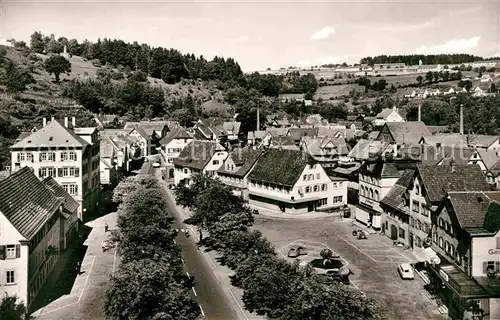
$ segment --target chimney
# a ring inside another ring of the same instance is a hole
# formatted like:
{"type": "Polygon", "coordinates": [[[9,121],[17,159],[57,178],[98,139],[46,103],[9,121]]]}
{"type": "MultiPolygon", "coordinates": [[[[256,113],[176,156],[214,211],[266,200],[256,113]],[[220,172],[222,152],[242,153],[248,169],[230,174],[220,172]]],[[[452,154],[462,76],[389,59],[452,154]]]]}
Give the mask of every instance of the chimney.
{"type": "Polygon", "coordinates": [[[46,117],[43,117],[43,126],[44,128],[47,124],[47,120],[46,117]]]}
{"type": "Polygon", "coordinates": [[[454,173],[456,172],[455,167],[455,162],[453,158],[450,160],[450,162],[451,172],[454,173]]]}
{"type": "Polygon", "coordinates": [[[420,123],[421,119],[421,104],[419,104],[418,107],[418,120],[420,123]]]}
{"type": "Polygon", "coordinates": [[[257,122],[256,131],[260,131],[260,109],[261,108],[257,107],[257,122]]]}
{"type": "Polygon", "coordinates": [[[72,118],[72,127],[75,128],[76,126],[76,120],[74,116],[72,118]]]}
{"type": "Polygon", "coordinates": [[[64,125],[67,129],[68,125],[68,117],[64,117],[64,125]]]}
{"type": "Polygon", "coordinates": [[[463,113],[463,104],[461,104],[460,107],[460,135],[463,135],[464,134],[463,113]]]}

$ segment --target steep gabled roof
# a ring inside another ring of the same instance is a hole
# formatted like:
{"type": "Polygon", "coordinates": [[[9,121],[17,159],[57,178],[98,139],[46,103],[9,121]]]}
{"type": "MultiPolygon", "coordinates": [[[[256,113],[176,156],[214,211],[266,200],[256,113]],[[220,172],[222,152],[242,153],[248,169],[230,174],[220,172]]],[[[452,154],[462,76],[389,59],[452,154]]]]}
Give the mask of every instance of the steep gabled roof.
{"type": "Polygon", "coordinates": [[[107,137],[103,139],[102,139],[100,143],[100,157],[103,158],[109,158],[113,157],[115,149],[117,149],[117,147],[111,139],[112,138],[107,137]]]}
{"type": "Polygon", "coordinates": [[[42,146],[47,147],[83,147],[90,144],[70,129],[65,127],[58,121],[50,121],[46,126],[32,133],[10,147],[11,149],[26,148],[34,148],[42,146]]]}
{"type": "Polygon", "coordinates": [[[302,150],[314,157],[327,157],[345,155],[349,154],[349,149],[347,144],[344,138],[315,138],[307,136],[302,137],[302,150]],[[328,148],[331,144],[335,147],[331,150],[328,148]]]}
{"type": "Polygon", "coordinates": [[[388,207],[396,209],[402,212],[408,212],[408,208],[404,205],[403,198],[404,193],[407,191],[413,180],[414,175],[416,171],[411,169],[406,169],[396,183],[391,189],[385,197],[381,200],[381,204],[388,206],[388,207]]]}
{"type": "Polygon", "coordinates": [[[449,165],[428,166],[417,164],[417,170],[418,174],[422,180],[428,197],[431,202],[437,202],[442,199],[446,192],[455,191],[489,191],[490,187],[486,180],[485,176],[478,165],[454,165],[453,168],[449,165]]]}
{"type": "Polygon", "coordinates": [[[376,119],[385,119],[390,116],[393,112],[395,112],[397,111],[391,108],[384,108],[381,112],[376,115],[376,119]]]}
{"type": "Polygon", "coordinates": [[[374,162],[369,162],[365,163],[361,169],[361,172],[370,174],[370,176],[382,178],[399,178],[399,173],[397,168],[395,164],[381,161],[382,160],[378,160],[374,162]]]}
{"type": "Polygon", "coordinates": [[[174,165],[196,169],[201,171],[207,165],[217,151],[224,151],[225,149],[218,143],[210,141],[198,140],[193,140],[182,150],[178,157],[174,159],[174,165]]]}
{"type": "Polygon", "coordinates": [[[249,180],[261,183],[267,183],[292,187],[295,185],[307,164],[308,155],[300,151],[293,150],[273,149],[268,149],[259,159],[249,176],[249,180]]]}
{"type": "Polygon", "coordinates": [[[259,158],[263,154],[263,150],[259,149],[243,148],[237,148],[231,153],[230,157],[233,162],[239,169],[235,172],[230,171],[226,171],[225,166],[222,166],[218,171],[219,174],[224,175],[235,176],[240,177],[244,177],[254,165],[259,158]]]}
{"type": "Polygon", "coordinates": [[[48,177],[41,181],[47,189],[51,191],[53,195],[59,198],[64,198],[63,206],[66,211],[70,213],[75,214],[79,206],[79,204],[70,194],[65,191],[63,187],[59,184],[51,177],[48,177]]]}
{"type": "Polygon", "coordinates": [[[416,121],[417,122],[387,122],[385,125],[388,129],[395,141],[399,145],[404,144],[408,145],[417,144],[423,136],[424,137],[431,136],[432,134],[424,123],[416,121]]]}
{"type": "Polygon", "coordinates": [[[187,131],[184,127],[180,126],[175,128],[171,131],[164,137],[160,140],[160,144],[164,146],[168,144],[175,139],[193,139],[193,135],[187,132],[187,131]]]}
{"type": "Polygon", "coordinates": [[[0,181],[0,211],[19,232],[29,241],[38,231],[52,216],[59,208],[62,203],[62,201],[52,194],[27,166],[12,174],[8,177],[0,181]]]}
{"type": "Polygon", "coordinates": [[[348,157],[357,159],[361,159],[365,160],[375,156],[381,153],[388,147],[388,143],[381,141],[375,141],[363,139],[360,139],[358,142],[349,153],[348,157]]]}
{"type": "Polygon", "coordinates": [[[444,201],[449,200],[461,228],[468,231],[484,230],[493,233],[500,231],[500,191],[491,191],[489,192],[448,192],[448,197],[444,201]]]}
{"type": "Polygon", "coordinates": [[[493,167],[500,159],[500,158],[497,154],[497,150],[477,149],[477,151],[482,160],[486,167],[486,169],[489,169],[493,167]]]}

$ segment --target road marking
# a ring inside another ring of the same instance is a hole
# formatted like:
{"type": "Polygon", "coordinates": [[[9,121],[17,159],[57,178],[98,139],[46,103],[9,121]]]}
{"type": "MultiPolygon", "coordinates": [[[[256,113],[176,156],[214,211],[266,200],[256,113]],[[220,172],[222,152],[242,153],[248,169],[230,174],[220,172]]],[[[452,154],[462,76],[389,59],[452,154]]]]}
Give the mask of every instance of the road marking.
{"type": "Polygon", "coordinates": [[[112,271],[112,275],[114,275],[116,263],[116,255],[118,250],[115,250],[114,254],[113,265],[112,271]]]}
{"type": "Polygon", "coordinates": [[[73,302],[73,303],[63,306],[50,310],[45,312],[45,311],[39,314],[39,316],[40,316],[44,315],[49,314],[62,309],[79,303],[80,302],[73,302]]]}
{"type": "Polygon", "coordinates": [[[194,287],[193,286],[192,290],[195,297],[197,297],[197,294],[194,287]]]}
{"type": "Polygon", "coordinates": [[[94,255],[94,259],[93,257],[92,263],[88,271],[86,280],[85,281],[82,291],[79,297],[78,301],[79,303],[81,299],[85,290],[87,283],[91,273],[92,268],[94,264],[95,260],[96,257],[94,255]]]}
{"type": "Polygon", "coordinates": [[[232,292],[230,288],[228,289],[231,296],[234,300],[236,304],[240,310],[246,320],[250,320],[246,315],[242,307],[241,307],[239,302],[232,292]]]}
{"type": "Polygon", "coordinates": [[[338,237],[345,242],[350,245],[364,255],[374,262],[379,262],[376,260],[368,254],[363,251],[355,245],[350,242],[344,238],[340,236],[338,237]]]}
{"type": "Polygon", "coordinates": [[[205,314],[203,308],[202,309],[201,305],[199,305],[200,310],[203,317],[205,317],[205,314]]]}
{"type": "Polygon", "coordinates": [[[379,242],[383,244],[389,248],[393,250],[391,251],[393,251],[403,257],[408,261],[412,261],[412,260],[401,253],[395,250],[395,248],[390,246],[379,240],[376,240],[379,242]]]}

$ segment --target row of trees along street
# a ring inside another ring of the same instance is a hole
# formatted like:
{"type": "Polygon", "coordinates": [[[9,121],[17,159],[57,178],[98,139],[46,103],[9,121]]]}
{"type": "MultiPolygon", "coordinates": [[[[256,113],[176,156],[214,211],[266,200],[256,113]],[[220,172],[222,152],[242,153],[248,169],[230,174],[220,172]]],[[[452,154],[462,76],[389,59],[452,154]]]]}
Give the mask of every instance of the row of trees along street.
{"type": "Polygon", "coordinates": [[[364,296],[360,292],[340,283],[322,284],[311,267],[300,267],[298,263],[290,263],[277,257],[274,246],[258,231],[251,230],[254,221],[253,215],[258,213],[246,206],[242,198],[234,195],[230,189],[219,181],[203,174],[199,174],[193,177],[193,184],[188,188],[182,185],[175,187],[174,191],[178,204],[192,210],[192,216],[185,222],[197,226],[200,233],[200,244],[210,250],[214,250],[219,254],[221,263],[226,265],[235,272],[231,277],[232,284],[244,290],[243,299],[245,307],[248,311],[274,319],[295,320],[321,319],[326,320],[355,319],[363,320],[384,318],[381,308],[375,301],[364,296]],[[210,235],[203,240],[202,231],[207,231],[210,235]]]}
{"type": "Polygon", "coordinates": [[[166,319],[193,320],[198,318],[201,312],[197,303],[190,295],[190,291],[193,285],[193,279],[184,274],[181,258],[181,249],[174,241],[175,233],[172,229],[173,218],[168,212],[165,192],[154,177],[143,175],[126,178],[116,187],[113,197],[113,201],[119,203],[118,231],[113,236],[117,240],[121,262],[110,283],[105,300],[105,313],[107,318],[114,319],[166,319]]]}

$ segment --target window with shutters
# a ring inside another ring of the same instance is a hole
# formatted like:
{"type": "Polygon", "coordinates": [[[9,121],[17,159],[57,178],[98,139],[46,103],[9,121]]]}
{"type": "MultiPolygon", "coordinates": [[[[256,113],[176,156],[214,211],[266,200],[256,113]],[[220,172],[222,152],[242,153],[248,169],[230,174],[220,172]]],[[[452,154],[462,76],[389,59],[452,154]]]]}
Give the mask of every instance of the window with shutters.
{"type": "Polygon", "coordinates": [[[55,161],[56,158],[55,153],[56,152],[49,152],[47,155],[48,162],[49,161],[55,161]]]}
{"type": "Polygon", "coordinates": [[[321,189],[321,191],[326,191],[327,189],[327,184],[322,184],[321,189]]]}
{"type": "Polygon", "coordinates": [[[316,173],[316,179],[318,179],[319,181],[320,177],[320,173],[316,173]]]}
{"type": "Polygon", "coordinates": [[[9,284],[14,284],[15,282],[15,274],[14,270],[10,270],[6,271],[6,283],[9,284]]]}
{"type": "Polygon", "coordinates": [[[78,193],[78,186],[76,184],[73,184],[69,185],[69,194],[72,195],[77,195],[78,193]]]}
{"type": "Polygon", "coordinates": [[[39,156],[40,157],[40,161],[47,161],[47,153],[45,152],[41,152],[39,156]]]}
{"type": "Polygon", "coordinates": [[[25,153],[21,152],[19,153],[18,154],[18,162],[25,161],[25,153]]]}
{"type": "Polygon", "coordinates": [[[403,228],[399,228],[399,238],[400,238],[404,239],[405,237],[405,230],[403,228]]]}
{"type": "Polygon", "coordinates": [[[29,152],[30,153],[26,153],[26,157],[27,161],[32,162],[34,161],[34,158],[33,153],[29,152]]]}
{"type": "Polygon", "coordinates": [[[69,153],[69,160],[72,161],[76,161],[77,159],[77,157],[76,152],[72,152],[74,151],[70,152],[69,153]]]}
{"type": "Polygon", "coordinates": [[[306,186],[305,189],[305,193],[310,193],[311,191],[311,190],[310,186],[306,186]]]}
{"type": "Polygon", "coordinates": [[[443,249],[444,247],[444,241],[443,237],[440,236],[439,239],[439,247],[443,249]]]}
{"type": "Polygon", "coordinates": [[[69,158],[68,152],[61,152],[61,161],[67,161],[69,158]]]}
{"type": "Polygon", "coordinates": [[[318,188],[319,189],[318,185],[314,185],[313,188],[313,192],[318,192],[318,188]]]}
{"type": "Polygon", "coordinates": [[[16,246],[14,245],[7,245],[6,248],[6,258],[9,259],[15,259],[16,257],[16,246]]]}

